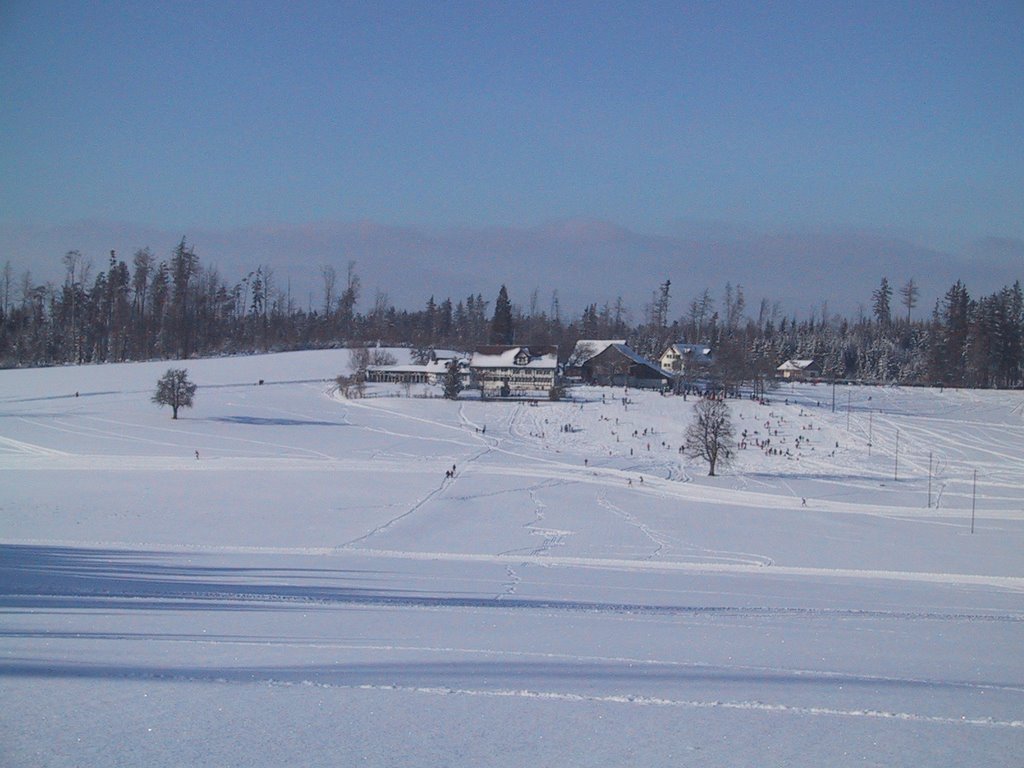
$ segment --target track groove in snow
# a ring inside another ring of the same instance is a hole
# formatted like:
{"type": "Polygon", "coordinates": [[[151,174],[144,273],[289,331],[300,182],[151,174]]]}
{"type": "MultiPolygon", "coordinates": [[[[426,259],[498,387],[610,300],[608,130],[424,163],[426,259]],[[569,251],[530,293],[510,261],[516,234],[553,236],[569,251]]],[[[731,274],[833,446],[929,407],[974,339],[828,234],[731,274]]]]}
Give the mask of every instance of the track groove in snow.
{"type": "Polygon", "coordinates": [[[451,610],[469,609],[579,613],[611,615],[765,617],[779,616],[811,619],[853,618],[906,621],[1024,623],[1024,614],[1008,613],[982,613],[805,607],[697,605],[673,605],[511,597],[503,594],[495,597],[443,596],[412,596],[401,594],[356,594],[344,589],[293,588],[268,586],[260,589],[170,589],[162,587],[151,593],[141,589],[123,590],[112,588],[91,591],[87,586],[76,590],[35,590],[31,588],[7,588],[0,592],[0,597],[8,609],[62,604],[68,600],[94,600],[100,608],[103,601],[124,602],[128,608],[133,601],[143,605],[162,605],[172,609],[177,602],[197,606],[204,604],[253,604],[305,606],[355,605],[410,609],[451,610]]]}
{"type": "MultiPolygon", "coordinates": [[[[328,688],[337,687],[365,690],[406,692],[429,695],[501,698],[520,698],[556,702],[618,704],[638,706],[665,707],[692,709],[715,709],[752,711],[801,716],[815,716],[888,719],[909,722],[976,727],[1024,729],[1024,720],[1001,720],[990,718],[944,717],[902,712],[793,706],[756,701],[707,701],[674,699],[636,695],[591,695],[523,689],[516,690],[504,689],[463,689],[443,687],[414,687],[379,685],[339,686],[334,684],[305,681],[298,685],[310,685],[328,688]]],[[[296,683],[278,683],[274,684],[292,685],[296,683]]]]}

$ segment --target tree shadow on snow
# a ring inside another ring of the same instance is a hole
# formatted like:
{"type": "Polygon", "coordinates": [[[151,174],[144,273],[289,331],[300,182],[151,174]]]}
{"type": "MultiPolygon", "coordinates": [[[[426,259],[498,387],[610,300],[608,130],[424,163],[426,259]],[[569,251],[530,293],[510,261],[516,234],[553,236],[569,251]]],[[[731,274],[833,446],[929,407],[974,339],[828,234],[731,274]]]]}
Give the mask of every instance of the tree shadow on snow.
{"type": "Polygon", "coordinates": [[[365,569],[263,567],[250,565],[275,556],[246,556],[246,567],[197,564],[205,555],[191,553],[82,548],[78,547],[0,544],[0,609],[136,609],[173,611],[206,610],[245,611],[262,610],[305,610],[312,606],[366,606],[414,608],[523,610],[647,616],[776,617],[834,622],[837,618],[896,620],[963,620],[1024,622],[1024,617],[1014,614],[972,614],[790,606],[676,605],[513,597],[499,593],[505,574],[482,580],[473,591],[419,589],[401,586],[418,575],[365,569]]]}
{"type": "Polygon", "coordinates": [[[365,570],[288,567],[205,566],[194,563],[198,555],[140,550],[95,549],[78,547],[0,544],[0,608],[121,608],[181,610],[262,610],[266,606],[256,606],[254,601],[280,601],[283,608],[306,601],[325,600],[339,594],[377,592],[358,584],[380,580],[379,572],[365,570]]]}

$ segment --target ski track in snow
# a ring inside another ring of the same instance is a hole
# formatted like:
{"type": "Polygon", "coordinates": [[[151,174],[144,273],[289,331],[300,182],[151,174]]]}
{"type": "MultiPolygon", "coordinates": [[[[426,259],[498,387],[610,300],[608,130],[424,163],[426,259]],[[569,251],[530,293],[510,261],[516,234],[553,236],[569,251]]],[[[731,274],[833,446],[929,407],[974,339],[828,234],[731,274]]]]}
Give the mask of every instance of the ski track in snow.
{"type": "Polygon", "coordinates": [[[691,552],[693,561],[705,563],[733,563],[763,567],[774,565],[772,558],[763,555],[715,550],[690,544],[682,540],[657,531],[644,523],[620,507],[611,503],[604,495],[598,495],[598,504],[638,529],[656,545],[655,550],[644,559],[648,561],[654,560],[670,547],[686,552],[691,552]]]}
{"type": "MultiPolygon", "coordinates": [[[[944,717],[909,713],[861,709],[846,710],[824,707],[804,707],[753,701],[710,701],[686,700],[634,695],[591,695],[521,689],[497,689],[493,690],[438,687],[415,687],[367,685],[341,687],[365,690],[407,692],[430,695],[454,695],[496,698],[521,698],[553,702],[590,703],[695,709],[739,710],[791,715],[887,719],[929,724],[1018,729],[1024,728],[1024,720],[999,720],[991,718],[944,717]]],[[[322,685],[326,687],[339,687],[332,684],[321,684],[304,680],[300,685],[322,685]]]]}
{"type": "MultiPolygon", "coordinates": [[[[243,679],[236,679],[219,672],[212,672],[208,675],[198,675],[188,670],[165,669],[158,672],[126,671],[118,675],[123,679],[170,681],[249,686],[261,684],[278,687],[300,687],[360,691],[375,691],[429,695],[527,699],[536,701],[575,704],[600,704],[698,709],[740,710],[781,715],[847,718],[867,718],[959,727],[1024,729],[1024,719],[1007,720],[984,716],[961,716],[955,717],[873,709],[845,709],[823,706],[801,706],[754,700],[706,700],[680,699],[638,694],[591,694],[523,688],[462,688],[443,686],[421,686],[394,684],[348,684],[307,678],[295,680],[281,679],[271,672],[261,677],[247,670],[243,679]]],[[[21,669],[21,675],[31,671],[31,665],[15,664],[11,669],[21,669]]],[[[994,686],[973,686],[969,684],[963,687],[992,690],[994,686]]],[[[838,675],[837,681],[856,679],[838,675]]],[[[923,685],[934,684],[924,680],[923,685]]]]}
{"type": "Polygon", "coordinates": [[[58,457],[69,456],[66,452],[16,440],[12,438],[0,436],[0,450],[20,455],[25,455],[37,457],[58,457]]]}
{"type": "MultiPolygon", "coordinates": [[[[292,647],[310,650],[341,650],[441,656],[491,657],[499,659],[518,659],[573,663],[577,664],[706,671],[756,674],[798,678],[807,677],[844,683],[863,683],[902,686],[935,686],[976,691],[992,691],[1024,694],[1024,685],[1008,685],[963,681],[935,680],[918,677],[860,674],[833,670],[740,664],[725,665],[642,657],[577,654],[456,646],[361,643],[319,638],[249,638],[238,636],[191,635],[148,633],[142,636],[149,642],[203,646],[256,647],[292,647]]],[[[123,639],[123,634],[112,632],[14,632],[7,633],[12,637],[45,637],[53,640],[80,639],[117,641],[123,639]]]]}
{"type": "Polygon", "coordinates": [[[414,514],[452,483],[453,479],[445,479],[435,488],[405,511],[371,530],[367,533],[335,547],[333,551],[349,550],[364,541],[384,533],[399,523],[404,519],[414,514]]]}
{"type": "Polygon", "coordinates": [[[525,488],[529,495],[533,506],[533,518],[521,526],[529,531],[530,535],[542,537],[543,541],[539,545],[507,550],[498,554],[504,556],[521,554],[532,556],[541,556],[547,554],[557,547],[564,546],[566,537],[573,535],[573,531],[550,528],[543,525],[546,506],[537,493],[539,488],[550,487],[556,483],[546,482],[525,488]]]}
{"type": "MultiPolygon", "coordinates": [[[[457,696],[505,699],[516,698],[544,702],[574,704],[599,704],[696,709],[738,710],[789,716],[880,719],[936,725],[975,728],[1024,729],[1024,719],[1007,720],[986,716],[946,716],[887,710],[794,705],[755,700],[713,700],[683,699],[628,693],[606,694],[592,694],[525,688],[463,688],[459,687],[360,683],[349,684],[311,678],[287,679],[276,676],[271,669],[264,676],[247,669],[241,677],[232,676],[227,670],[212,671],[208,674],[198,674],[193,670],[177,670],[165,668],[157,672],[139,670],[119,672],[117,676],[127,680],[150,680],[245,686],[264,685],[275,687],[302,687],[339,690],[393,692],[435,696],[457,696]]],[[[867,678],[814,671],[808,674],[833,678],[838,683],[863,680],[871,682],[891,682],[926,686],[935,685],[961,687],[967,690],[1006,690],[1019,693],[1018,688],[887,678],[867,678]]],[[[23,662],[8,664],[0,662],[0,670],[6,667],[23,675],[45,675],[46,671],[23,662]]],[[[343,649],[391,651],[396,648],[384,646],[340,646],[330,646],[343,649]]],[[[658,665],[662,662],[640,661],[630,663],[658,665]]],[[[759,671],[777,674],[782,670],[768,669],[759,671]]],[[[95,667],[90,671],[104,671],[95,667]]]]}

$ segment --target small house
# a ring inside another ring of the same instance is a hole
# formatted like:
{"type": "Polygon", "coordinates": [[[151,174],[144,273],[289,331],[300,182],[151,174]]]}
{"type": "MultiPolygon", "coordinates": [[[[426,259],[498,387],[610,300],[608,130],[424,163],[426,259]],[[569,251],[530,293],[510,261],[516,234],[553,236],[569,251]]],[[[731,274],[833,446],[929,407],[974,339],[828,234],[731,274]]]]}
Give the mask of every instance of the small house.
{"type": "Polygon", "coordinates": [[[696,376],[709,370],[713,362],[712,348],[705,344],[689,344],[680,342],[671,344],[663,351],[660,357],[660,364],[663,369],[684,378],[696,376]]]}
{"type": "Polygon", "coordinates": [[[638,388],[663,389],[671,383],[672,375],[653,362],[645,358],[623,343],[612,343],[599,353],[582,363],[582,378],[585,383],[609,386],[626,386],[638,388]]]}
{"type": "Polygon", "coordinates": [[[609,347],[616,344],[626,344],[626,339],[597,340],[593,339],[582,339],[577,341],[572,352],[566,362],[564,372],[567,377],[578,378],[582,377],[582,368],[585,363],[594,357],[603,352],[609,347]]]}
{"type": "Polygon", "coordinates": [[[790,359],[779,365],[776,370],[779,377],[786,380],[804,380],[816,378],[820,376],[820,366],[812,359],[790,359]]]}

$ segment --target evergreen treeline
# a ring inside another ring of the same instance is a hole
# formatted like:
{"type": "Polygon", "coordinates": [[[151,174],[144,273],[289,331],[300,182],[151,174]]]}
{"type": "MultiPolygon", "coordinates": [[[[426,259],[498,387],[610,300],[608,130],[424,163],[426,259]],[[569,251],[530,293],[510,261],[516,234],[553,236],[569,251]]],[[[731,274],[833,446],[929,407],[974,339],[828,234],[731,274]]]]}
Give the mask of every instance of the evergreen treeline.
{"type": "Polygon", "coordinates": [[[322,295],[317,307],[300,308],[267,267],[259,267],[235,284],[228,284],[215,269],[202,266],[193,248],[183,238],[167,260],[158,261],[148,248],[136,251],[130,265],[111,252],[106,268],[93,275],[92,264],[76,250],[63,256],[64,283],[36,285],[28,272],[15,280],[9,262],[0,275],[0,364],[4,367],[162,359],[360,344],[410,345],[421,353],[433,348],[465,350],[484,343],[556,344],[565,357],[579,338],[625,338],[639,352],[655,357],[672,341],[708,344],[716,353],[715,374],[724,386],[766,381],[782,361],[793,358],[817,360],[823,378],[892,383],[1004,388],[1024,386],[1024,300],[1020,281],[989,296],[974,298],[959,280],[938,301],[927,319],[911,319],[919,291],[911,280],[897,291],[906,315],[892,311],[893,291],[885,278],[871,297],[872,316],[852,320],[826,314],[803,321],[781,315],[777,306],[763,299],[755,316],[747,308],[742,287],[727,285],[720,303],[707,290],[690,301],[683,317],[670,322],[670,281],[660,285],[640,322],[634,323],[622,303],[587,306],[578,318],[563,319],[555,291],[547,308],[541,308],[535,290],[526,308],[512,304],[503,285],[492,310],[480,293],[458,301],[429,299],[422,311],[399,310],[379,291],[366,312],[357,312],[362,287],[353,262],[341,280],[333,267],[321,267],[322,295]]]}

